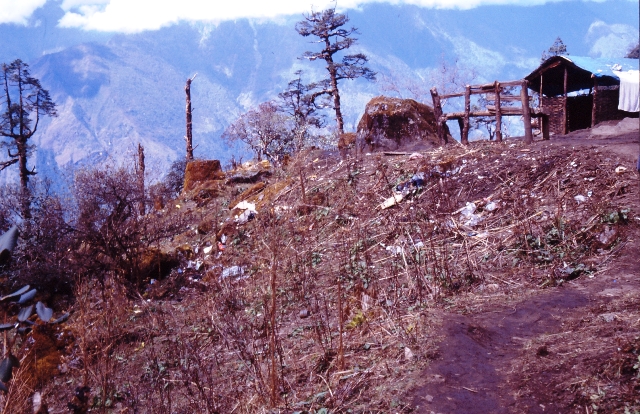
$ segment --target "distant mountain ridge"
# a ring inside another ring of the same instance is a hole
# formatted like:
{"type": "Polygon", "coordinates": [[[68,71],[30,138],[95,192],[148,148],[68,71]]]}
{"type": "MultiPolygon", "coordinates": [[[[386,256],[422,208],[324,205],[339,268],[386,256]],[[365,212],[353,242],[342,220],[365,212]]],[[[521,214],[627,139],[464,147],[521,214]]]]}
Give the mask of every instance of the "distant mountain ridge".
{"type": "MultiPolygon", "coordinates": [[[[295,33],[294,26],[301,16],[286,17],[276,23],[241,20],[216,25],[183,23],[158,30],[132,35],[93,33],[55,27],[62,10],[49,3],[34,15],[31,26],[0,25],[0,57],[6,62],[18,57],[29,61],[33,73],[51,93],[59,108],[59,118],[44,121],[34,143],[38,146],[34,164],[43,175],[57,176],[64,169],[99,163],[111,158],[116,163],[131,157],[138,141],[144,146],[149,162],[157,177],[173,160],[184,155],[184,83],[189,76],[199,73],[192,86],[194,141],[196,156],[227,160],[237,148],[229,148],[218,139],[226,126],[249,107],[274,97],[284,88],[297,69],[304,69],[311,77],[324,75],[320,62],[304,62],[298,59],[302,52],[315,46],[295,33]]],[[[473,69],[480,80],[521,78],[537,67],[541,54],[559,34],[572,54],[579,55],[621,48],[630,31],[638,33],[637,2],[615,1],[605,3],[563,2],[534,7],[492,6],[463,11],[422,9],[415,6],[397,6],[374,4],[349,12],[351,23],[360,30],[358,49],[370,56],[372,68],[388,80],[427,78],[442,59],[473,69]]],[[[353,129],[368,100],[384,91],[383,84],[357,82],[342,84],[346,127],[353,129]]]]}

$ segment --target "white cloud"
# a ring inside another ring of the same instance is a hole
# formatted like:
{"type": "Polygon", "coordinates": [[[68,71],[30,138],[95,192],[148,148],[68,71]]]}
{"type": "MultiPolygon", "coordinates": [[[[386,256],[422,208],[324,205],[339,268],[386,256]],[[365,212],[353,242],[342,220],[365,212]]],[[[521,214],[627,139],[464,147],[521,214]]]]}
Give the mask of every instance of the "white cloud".
{"type": "Polygon", "coordinates": [[[602,21],[597,20],[590,26],[585,40],[592,46],[589,52],[590,56],[598,57],[617,58],[626,56],[629,49],[637,44],[638,40],[638,30],[632,26],[621,24],[613,24],[609,25],[602,21]]]}
{"type": "MultiPolygon", "coordinates": [[[[273,20],[281,16],[296,15],[314,10],[321,10],[336,4],[331,0],[240,0],[222,1],[200,0],[63,0],[61,6],[66,13],[58,24],[63,27],[74,27],[98,31],[135,32],[158,29],[182,21],[195,21],[216,22],[244,18],[267,19],[273,20]]],[[[469,9],[484,5],[514,5],[529,6],[564,0],[342,0],[337,3],[340,10],[345,10],[357,8],[367,3],[382,2],[393,4],[406,4],[429,8],[446,8],[469,9]]],[[[16,2],[16,0],[0,0],[5,3],[16,2]]]]}
{"type": "Polygon", "coordinates": [[[11,23],[26,24],[28,19],[35,10],[45,4],[47,0],[0,0],[0,23],[11,23]]]}

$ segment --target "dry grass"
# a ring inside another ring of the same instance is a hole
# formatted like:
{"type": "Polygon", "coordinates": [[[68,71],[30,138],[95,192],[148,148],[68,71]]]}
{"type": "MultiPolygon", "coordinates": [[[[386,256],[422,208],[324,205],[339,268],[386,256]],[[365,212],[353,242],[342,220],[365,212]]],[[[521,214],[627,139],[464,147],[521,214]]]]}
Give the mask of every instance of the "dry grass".
{"type": "Polygon", "coordinates": [[[106,412],[206,412],[211,413],[308,412],[383,412],[408,410],[403,394],[425,364],[437,354],[435,333],[441,310],[453,307],[473,312],[498,297],[522,295],[528,289],[554,286],[572,278],[598,271],[625,238],[625,222],[634,222],[635,212],[625,210],[634,185],[630,173],[615,173],[619,162],[594,151],[542,150],[534,153],[518,142],[504,145],[484,143],[424,152],[421,160],[375,154],[343,159],[305,152],[285,171],[278,172],[262,192],[250,195],[259,205],[257,218],[243,225],[221,225],[228,202],[250,186],[227,187],[217,198],[198,205],[187,197],[173,203],[193,220],[188,231],[176,236],[170,248],[190,244],[180,268],[140,297],[131,297],[115,283],[81,285],[71,325],[77,344],[65,359],[70,371],[49,385],[60,390],[50,405],[63,409],[79,386],[90,386],[94,410],[106,412]],[[381,210],[378,205],[392,194],[393,187],[410,179],[418,171],[428,175],[424,186],[393,208],[381,210]],[[460,213],[467,202],[475,202],[482,220],[472,227],[460,213]],[[217,243],[216,232],[227,229],[225,252],[204,254],[203,248],[217,243]],[[243,276],[222,278],[222,270],[241,265],[243,276]],[[203,218],[216,230],[203,234],[194,230],[203,218]],[[615,229],[613,241],[602,243],[603,233],[615,229]],[[198,271],[187,263],[203,262],[198,271]]]}

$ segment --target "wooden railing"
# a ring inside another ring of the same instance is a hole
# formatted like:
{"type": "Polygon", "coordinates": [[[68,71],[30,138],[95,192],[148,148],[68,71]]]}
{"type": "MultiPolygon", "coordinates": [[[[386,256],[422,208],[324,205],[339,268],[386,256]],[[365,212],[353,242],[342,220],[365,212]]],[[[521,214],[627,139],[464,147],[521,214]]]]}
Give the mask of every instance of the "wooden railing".
{"type": "Polygon", "coordinates": [[[549,138],[548,115],[541,110],[530,108],[531,98],[528,94],[528,87],[526,79],[506,82],[496,81],[490,84],[476,85],[466,85],[464,92],[455,93],[443,95],[439,95],[435,87],[431,89],[435,116],[437,121],[437,131],[440,143],[443,146],[447,141],[444,126],[447,120],[457,119],[460,129],[461,143],[468,144],[468,138],[471,117],[495,117],[496,127],[496,141],[502,141],[502,134],[501,129],[503,116],[522,116],[525,128],[525,140],[528,144],[533,142],[533,134],[531,122],[532,116],[541,118],[541,128],[544,140],[549,138]],[[464,112],[442,113],[442,100],[456,97],[465,97],[464,112]],[[475,94],[485,94],[485,101],[493,101],[495,105],[486,105],[485,110],[477,111],[471,111],[471,96],[475,94]],[[503,93],[502,87],[521,86],[520,96],[507,95],[503,93]],[[520,100],[522,107],[502,106],[502,102],[513,102],[520,100]]]}

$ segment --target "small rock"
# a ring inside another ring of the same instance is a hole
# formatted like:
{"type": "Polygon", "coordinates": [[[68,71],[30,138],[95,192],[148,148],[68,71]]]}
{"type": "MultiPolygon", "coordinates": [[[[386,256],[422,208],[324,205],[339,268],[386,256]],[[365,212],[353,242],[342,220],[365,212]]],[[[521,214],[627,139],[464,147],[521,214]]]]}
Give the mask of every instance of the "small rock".
{"type": "Polygon", "coordinates": [[[425,395],[427,396],[423,397],[424,400],[429,403],[433,402],[434,398],[434,397],[430,395],[425,395]]]}
{"type": "Polygon", "coordinates": [[[304,309],[299,312],[299,318],[303,318],[302,319],[306,318],[310,316],[310,314],[309,310],[305,309],[304,309]]]}

